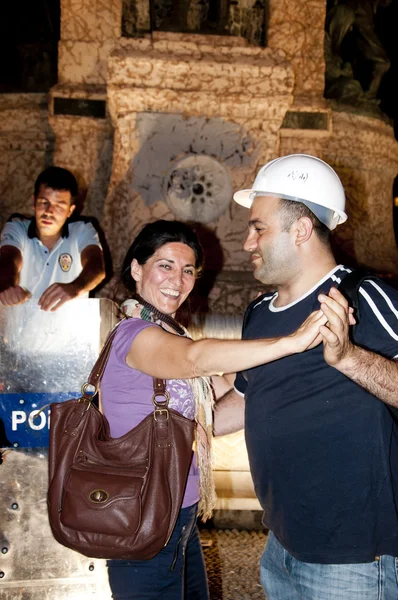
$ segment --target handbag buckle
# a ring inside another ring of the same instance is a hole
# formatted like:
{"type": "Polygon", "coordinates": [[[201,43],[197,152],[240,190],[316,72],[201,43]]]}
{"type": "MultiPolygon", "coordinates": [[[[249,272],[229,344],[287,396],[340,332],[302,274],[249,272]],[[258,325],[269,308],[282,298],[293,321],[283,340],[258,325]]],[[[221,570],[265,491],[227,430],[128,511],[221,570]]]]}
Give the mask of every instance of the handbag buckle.
{"type": "Polygon", "coordinates": [[[93,398],[97,395],[98,391],[97,387],[94,385],[88,382],[87,382],[82,385],[81,391],[82,395],[79,399],[79,403],[81,401],[89,402],[87,403],[91,404],[93,398]],[[89,387],[93,389],[92,390],[90,389],[88,394],[86,394],[87,390],[89,387]]]}
{"type": "Polygon", "coordinates": [[[170,395],[166,389],[164,392],[155,393],[152,398],[152,401],[155,407],[154,415],[154,419],[157,420],[157,416],[159,416],[166,412],[166,420],[170,419],[169,418],[168,403],[169,403],[170,395]],[[157,396],[164,396],[164,401],[160,402],[157,401],[157,396]]]}
{"type": "Polygon", "coordinates": [[[78,399],[78,403],[86,402],[85,403],[87,404],[86,411],[90,408],[92,403],[91,399],[90,399],[86,397],[81,397],[78,399]]]}
{"type": "Polygon", "coordinates": [[[84,383],[81,389],[82,396],[78,399],[78,403],[82,403],[83,402],[87,403],[86,411],[91,407],[92,401],[95,396],[98,392],[97,387],[94,385],[89,383],[89,382],[85,382],[87,383],[84,383]],[[93,392],[91,390],[89,394],[86,393],[88,387],[89,387],[93,388],[93,392]]]}
{"type": "Polygon", "coordinates": [[[169,412],[167,408],[156,408],[154,412],[154,418],[156,422],[158,420],[157,415],[161,415],[164,413],[166,413],[166,420],[169,420],[169,412]]]}

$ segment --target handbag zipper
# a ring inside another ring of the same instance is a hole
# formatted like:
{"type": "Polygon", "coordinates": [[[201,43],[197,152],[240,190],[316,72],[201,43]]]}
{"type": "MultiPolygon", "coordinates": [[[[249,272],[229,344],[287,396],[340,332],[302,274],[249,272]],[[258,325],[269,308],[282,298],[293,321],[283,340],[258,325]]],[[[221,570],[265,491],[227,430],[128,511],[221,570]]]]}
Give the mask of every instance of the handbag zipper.
{"type": "Polygon", "coordinates": [[[108,461],[101,461],[81,450],[79,450],[79,454],[77,459],[74,464],[81,462],[85,462],[90,464],[117,469],[124,470],[134,468],[132,469],[141,468],[145,468],[146,472],[148,469],[148,459],[145,460],[145,463],[139,463],[132,465],[128,465],[124,466],[117,463],[112,462],[108,461]]]}

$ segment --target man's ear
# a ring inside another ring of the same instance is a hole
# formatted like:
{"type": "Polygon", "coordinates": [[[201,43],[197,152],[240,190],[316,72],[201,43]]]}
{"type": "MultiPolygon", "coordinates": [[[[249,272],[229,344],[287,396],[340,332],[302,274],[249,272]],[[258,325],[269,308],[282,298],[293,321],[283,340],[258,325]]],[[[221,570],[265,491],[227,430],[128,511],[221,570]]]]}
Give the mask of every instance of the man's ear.
{"type": "Polygon", "coordinates": [[[35,201],[36,199],[34,195],[32,195],[32,206],[34,212],[35,209],[35,201]]]}
{"type": "Polygon", "coordinates": [[[313,224],[310,218],[306,217],[301,217],[296,221],[294,225],[295,229],[295,239],[296,245],[300,245],[306,242],[310,239],[314,229],[313,224]]]}
{"type": "Polygon", "coordinates": [[[142,267],[135,258],[134,258],[131,264],[131,275],[133,279],[137,282],[141,280],[141,277],[142,267]]]}
{"type": "Polygon", "coordinates": [[[69,213],[67,218],[70,218],[72,214],[76,208],[76,204],[71,204],[73,205],[70,205],[69,213]]]}

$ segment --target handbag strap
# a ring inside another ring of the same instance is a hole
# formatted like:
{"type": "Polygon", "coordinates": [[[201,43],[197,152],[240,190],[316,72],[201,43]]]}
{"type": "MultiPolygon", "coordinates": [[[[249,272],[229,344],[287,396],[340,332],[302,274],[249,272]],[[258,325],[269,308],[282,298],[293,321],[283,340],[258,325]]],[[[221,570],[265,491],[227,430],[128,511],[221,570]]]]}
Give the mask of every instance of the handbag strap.
{"type": "Polygon", "coordinates": [[[164,379],[153,378],[154,388],[154,393],[157,395],[165,395],[166,393],[166,383],[164,379]]]}
{"type": "Polygon", "coordinates": [[[113,341],[118,327],[122,321],[118,322],[110,332],[107,337],[104,345],[100,353],[98,358],[93,367],[90,373],[87,383],[97,388],[102,378],[110,353],[113,341]]]}
{"type": "MultiPolygon", "coordinates": [[[[91,400],[93,396],[91,395],[86,395],[86,389],[89,384],[94,387],[97,392],[98,386],[102,378],[107,363],[109,358],[112,345],[118,327],[124,319],[116,324],[110,332],[107,337],[104,345],[97,360],[94,365],[90,373],[87,383],[84,384],[82,389],[84,398],[91,400]]],[[[166,381],[163,379],[153,378],[153,385],[154,393],[153,400],[156,408],[161,410],[163,409],[167,409],[169,396],[166,390],[166,381]],[[163,395],[164,397],[164,402],[160,403],[155,402],[156,396],[163,395]]]]}

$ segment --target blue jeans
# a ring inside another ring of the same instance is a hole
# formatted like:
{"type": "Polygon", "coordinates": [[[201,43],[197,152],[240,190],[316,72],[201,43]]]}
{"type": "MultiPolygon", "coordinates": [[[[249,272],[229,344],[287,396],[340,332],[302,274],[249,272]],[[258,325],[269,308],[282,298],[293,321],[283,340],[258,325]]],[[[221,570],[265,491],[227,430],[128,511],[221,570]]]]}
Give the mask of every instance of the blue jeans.
{"type": "Polygon", "coordinates": [[[271,531],[260,563],[261,581],[268,600],[398,600],[398,559],[387,555],[380,556],[376,561],[370,563],[348,564],[317,564],[301,562],[294,558],[283,548],[271,531]]]}
{"type": "Polygon", "coordinates": [[[193,506],[181,509],[172,535],[167,545],[152,559],[144,561],[122,560],[111,560],[107,561],[109,580],[113,600],[209,600],[209,594],[205,566],[198,529],[196,524],[197,514],[197,503],[193,506]]]}

